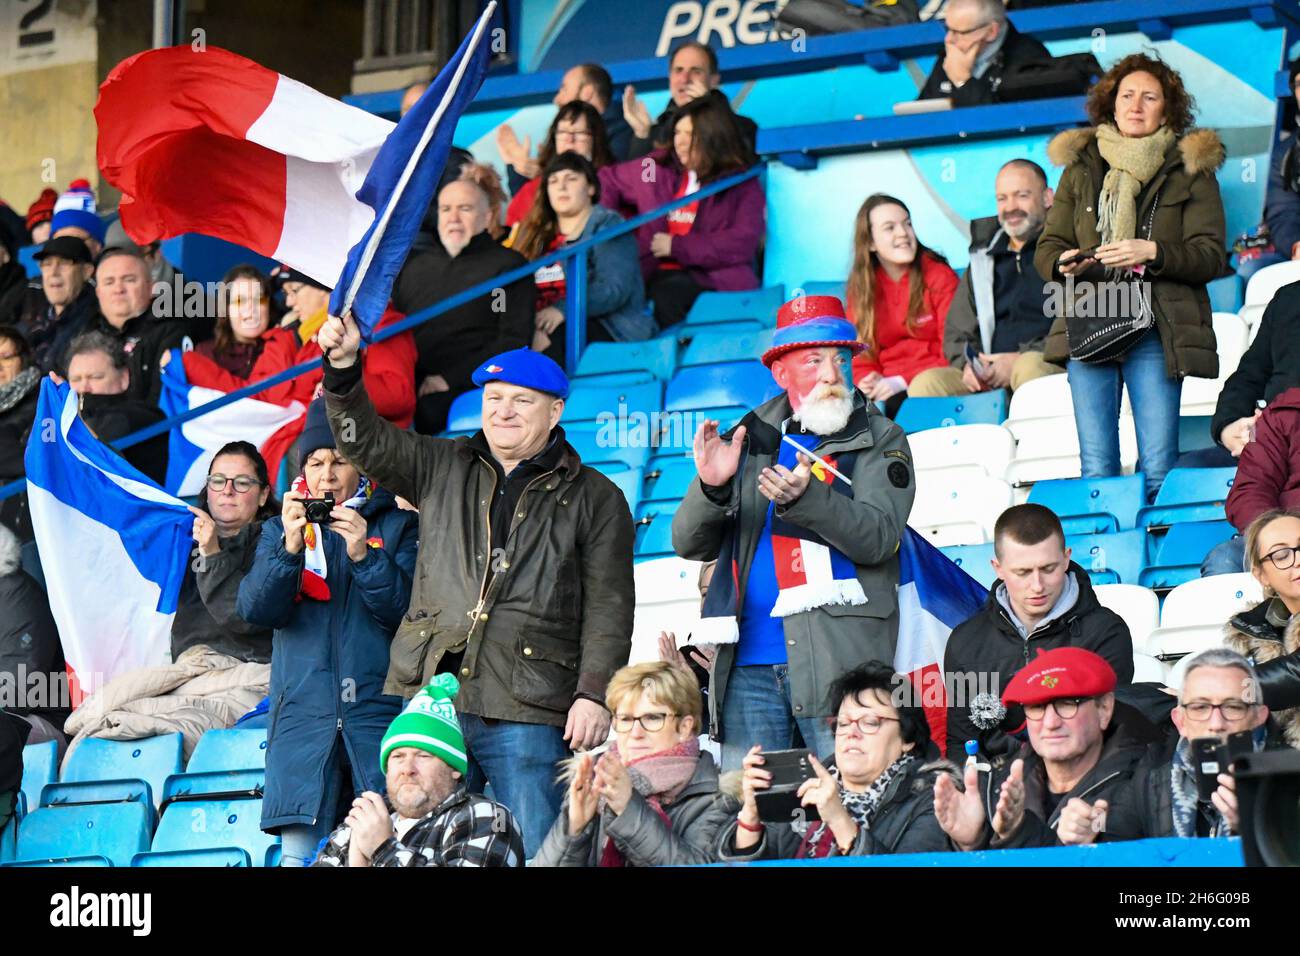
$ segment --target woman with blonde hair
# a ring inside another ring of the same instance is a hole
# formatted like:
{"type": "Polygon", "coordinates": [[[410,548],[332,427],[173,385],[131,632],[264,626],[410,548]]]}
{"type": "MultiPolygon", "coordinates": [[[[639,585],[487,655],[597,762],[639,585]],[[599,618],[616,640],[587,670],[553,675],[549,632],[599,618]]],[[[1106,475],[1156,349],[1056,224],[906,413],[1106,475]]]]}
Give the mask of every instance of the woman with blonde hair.
{"type": "Polygon", "coordinates": [[[715,845],[720,829],[733,818],[740,806],[734,798],[719,791],[718,771],[710,754],[701,751],[698,737],[702,707],[699,685],[688,672],[668,662],[656,661],[626,666],[613,675],[605,693],[616,739],[603,755],[580,754],[567,763],[563,777],[568,783],[568,793],[558,818],[533,864],[540,866],[670,866],[716,862],[715,845]]]}

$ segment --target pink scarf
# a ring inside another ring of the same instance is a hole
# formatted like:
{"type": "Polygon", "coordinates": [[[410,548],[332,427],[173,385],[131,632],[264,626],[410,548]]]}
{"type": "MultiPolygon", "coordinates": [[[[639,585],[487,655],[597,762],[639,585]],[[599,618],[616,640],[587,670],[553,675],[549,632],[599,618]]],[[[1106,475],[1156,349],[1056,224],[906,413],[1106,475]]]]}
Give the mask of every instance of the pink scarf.
{"type": "MultiPolygon", "coordinates": [[[[692,737],[670,748],[635,759],[626,764],[635,791],[640,794],[671,830],[671,821],[663,808],[676,799],[694,776],[700,756],[698,737],[692,737]]],[[[598,867],[623,867],[628,864],[611,836],[605,840],[598,867]]],[[[617,743],[611,745],[610,751],[617,756],[617,743]]]]}

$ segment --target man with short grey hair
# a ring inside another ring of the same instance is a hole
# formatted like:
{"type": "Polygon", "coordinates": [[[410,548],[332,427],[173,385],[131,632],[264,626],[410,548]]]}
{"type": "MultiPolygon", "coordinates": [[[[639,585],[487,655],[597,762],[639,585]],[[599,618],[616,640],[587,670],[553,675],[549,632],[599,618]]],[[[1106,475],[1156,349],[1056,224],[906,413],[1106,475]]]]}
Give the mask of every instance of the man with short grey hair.
{"type": "Polygon", "coordinates": [[[1007,70],[1028,61],[1048,60],[1052,57],[1044,45],[1032,37],[1019,33],[1008,20],[1002,0],[950,0],[946,9],[945,19],[947,26],[943,49],[918,99],[950,98],[954,107],[978,105],[996,102],[998,89],[1007,70]]]}
{"type": "Polygon", "coordinates": [[[1064,843],[1085,844],[1099,839],[1107,842],[1157,837],[1229,836],[1239,832],[1238,807],[1234,779],[1222,761],[1216,788],[1208,801],[1200,797],[1191,741],[1210,737],[1226,744],[1230,735],[1249,731],[1251,748],[1257,751],[1282,745],[1267,734],[1269,710],[1260,701],[1254,667],[1244,656],[1225,646],[1202,651],[1188,662],[1176,705],[1170,714],[1178,735],[1149,747],[1126,786],[1116,794],[1109,808],[1074,800],[1064,809],[1058,830],[1064,843]]]}

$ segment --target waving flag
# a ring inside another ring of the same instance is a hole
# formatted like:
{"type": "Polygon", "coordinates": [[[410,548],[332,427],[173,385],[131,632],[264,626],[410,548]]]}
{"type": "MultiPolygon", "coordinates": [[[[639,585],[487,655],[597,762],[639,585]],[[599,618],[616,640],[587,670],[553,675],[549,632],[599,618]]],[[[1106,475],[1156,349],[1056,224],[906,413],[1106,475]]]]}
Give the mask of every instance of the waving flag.
{"type": "Polygon", "coordinates": [[[120,62],[105,79],[94,111],[98,127],[97,161],[105,178],[123,193],[120,208],[122,227],[139,244],[196,231],[235,242],[301,270],[329,287],[341,287],[344,301],[356,300],[352,311],[367,335],[381,316],[392,282],[434,193],[459,115],[476,93],[486,68],[488,49],[483,33],[496,4],[490,4],[476,28],[415,107],[398,125],[336,100],[236,54],[214,47],[178,46],[143,52],[120,62]]]}
{"type": "MultiPolygon", "coordinates": [[[[305,424],[306,407],[296,400],[283,405],[248,397],[236,401],[184,423],[170,432],[166,488],[171,493],[183,496],[197,495],[202,489],[211,460],[219,449],[231,441],[246,440],[258,447],[267,463],[268,473],[274,483],[283,458],[305,424]]],[[[159,406],[169,418],[211,402],[227,393],[201,380],[191,380],[179,350],[173,350],[172,359],[162,371],[159,406]]]]}
{"type": "Polygon", "coordinates": [[[31,518],[45,576],[50,606],[60,635],[71,680],[74,704],[111,678],[134,669],[168,662],[171,625],[191,549],[193,517],[183,502],[171,496],[94,437],[78,415],[78,397],[69,387],[46,380],[41,384],[36,421],[50,425],[32,430],[25,457],[31,518]]]}
{"type": "Polygon", "coordinates": [[[985,601],[988,591],[909,526],[900,542],[899,631],[894,664],[896,672],[910,679],[923,705],[934,741],[942,750],[946,739],[946,692],[942,667],[947,640],[953,628],[973,615],[985,601]]]}

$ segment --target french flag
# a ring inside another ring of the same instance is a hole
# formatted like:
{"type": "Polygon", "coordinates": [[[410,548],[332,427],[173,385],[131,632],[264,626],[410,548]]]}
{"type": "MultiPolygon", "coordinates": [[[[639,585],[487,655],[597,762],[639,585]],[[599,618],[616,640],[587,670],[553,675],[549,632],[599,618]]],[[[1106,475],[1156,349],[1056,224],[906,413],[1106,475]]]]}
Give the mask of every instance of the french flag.
{"type": "Polygon", "coordinates": [[[906,527],[900,543],[899,632],[894,661],[895,672],[911,680],[931,728],[932,738],[942,751],[946,740],[946,711],[947,697],[942,667],[947,641],[953,628],[975,614],[987,597],[987,590],[910,527],[906,527]]]}
{"type": "Polygon", "coordinates": [[[191,549],[193,517],[183,502],[168,494],[92,435],[78,415],[79,398],[66,384],[42,381],[36,420],[53,426],[33,429],[25,455],[27,487],[32,523],[46,581],[50,607],[59,632],[69,673],[74,705],[116,675],[169,662],[171,625],[191,549]]]}
{"type": "MultiPolygon", "coordinates": [[[[169,452],[166,490],[178,496],[196,496],[203,488],[211,461],[220,448],[232,441],[247,441],[258,447],[265,461],[272,481],[277,477],[283,458],[305,425],[306,407],[296,399],[282,405],[250,397],[245,397],[172,428],[169,437],[169,452]]],[[[162,388],[158,406],[170,418],[211,402],[228,393],[207,383],[191,379],[180,350],[176,349],[161,375],[162,388]]]]}
{"type": "Polygon", "coordinates": [[[193,231],[225,239],[292,266],[335,290],[331,313],[350,310],[367,336],[383,313],[394,280],[436,189],[459,116],[476,94],[486,70],[489,46],[484,35],[496,4],[491,2],[474,29],[420,100],[397,125],[220,48],[178,46],[143,52],[120,62],[104,80],[95,109],[98,130],[97,161],[105,179],[123,193],[119,210],[124,230],[140,244],[193,231]]]}

